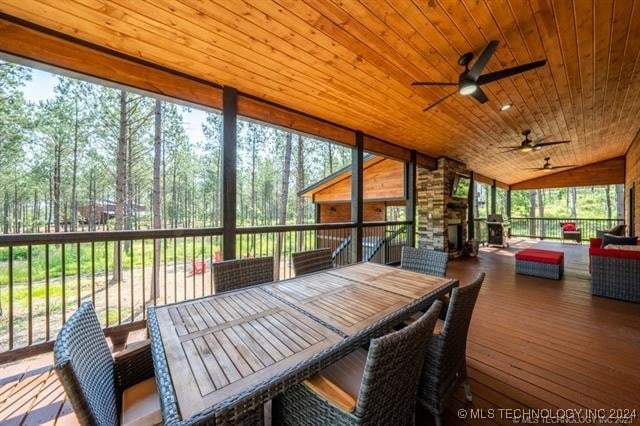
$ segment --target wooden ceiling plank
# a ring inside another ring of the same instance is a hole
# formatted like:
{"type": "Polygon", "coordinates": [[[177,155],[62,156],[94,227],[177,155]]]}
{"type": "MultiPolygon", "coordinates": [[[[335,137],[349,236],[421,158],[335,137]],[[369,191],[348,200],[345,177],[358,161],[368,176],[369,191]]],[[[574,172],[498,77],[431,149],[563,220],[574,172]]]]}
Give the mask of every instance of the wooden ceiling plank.
{"type": "MultiPolygon", "coordinates": [[[[467,4],[468,12],[476,27],[482,28],[482,37],[489,39],[503,39],[506,32],[500,28],[498,26],[486,4],[482,2],[475,2],[477,3],[467,4]]],[[[501,157],[506,158],[503,162],[497,161],[493,161],[493,169],[490,174],[495,176],[505,164],[509,164],[511,169],[512,178],[517,179],[522,170],[518,166],[522,160],[522,154],[517,151],[509,153],[503,153],[501,157]]],[[[506,43],[505,49],[501,52],[497,52],[497,58],[501,64],[505,67],[511,66],[517,63],[510,44],[506,43]]],[[[513,85],[516,92],[522,92],[526,90],[530,92],[527,80],[524,74],[510,78],[508,83],[505,80],[504,84],[509,84],[513,85]]],[[[522,124],[520,130],[508,142],[500,145],[514,145],[520,142],[522,138],[516,135],[526,128],[530,128],[537,129],[539,133],[541,128],[535,119],[522,124]]],[[[480,166],[482,162],[487,162],[486,158],[476,158],[470,164],[472,168],[480,166]]],[[[529,108],[529,103],[522,97],[523,105],[518,105],[517,108],[529,108]]],[[[524,52],[521,56],[523,62],[531,60],[528,56],[528,52],[524,52]]],[[[535,76],[535,71],[528,74],[535,76]]],[[[520,33],[516,30],[516,36],[520,33]]]]}
{"type": "MultiPolygon", "coordinates": [[[[318,73],[303,62],[290,59],[294,64],[291,68],[299,71],[304,68],[305,73],[302,77],[298,77],[295,73],[284,73],[292,79],[302,79],[311,82],[318,83],[328,79],[328,82],[317,87],[318,90],[326,90],[329,94],[331,86],[336,81],[331,77],[318,73]]],[[[348,93],[351,97],[351,102],[359,104],[364,108],[366,104],[370,106],[378,104],[372,99],[356,96],[360,93],[352,90],[345,85],[337,85],[342,91],[333,95],[336,102],[340,102],[337,97],[341,93],[348,93]]],[[[169,6],[173,13],[164,17],[162,12],[157,10],[153,11],[152,15],[161,21],[166,21],[186,19],[188,18],[178,13],[180,4],[176,2],[165,4],[164,2],[155,0],[155,2],[169,6]]],[[[202,32],[197,36],[203,41],[208,38],[215,39],[217,44],[229,51],[233,48],[222,35],[223,29],[218,26],[215,34],[207,34],[202,32]]],[[[119,1],[115,0],[122,6],[128,6],[138,13],[144,13],[145,10],[152,10],[148,7],[145,7],[145,3],[139,2],[134,3],[119,1]]],[[[243,39],[241,32],[236,32],[229,36],[243,41],[245,45],[252,41],[249,37],[243,39]]],[[[245,54],[246,59],[251,56],[251,52],[246,50],[243,46],[239,46],[234,51],[245,54]]],[[[259,61],[267,65],[275,62],[266,54],[259,61]]],[[[271,48],[266,48],[273,58],[276,52],[271,48]]],[[[189,27],[191,32],[199,27],[192,23],[189,27]]],[[[255,46],[261,44],[255,39],[252,44],[255,46]]],[[[190,21],[183,21],[187,23],[193,22],[194,17],[192,16],[190,21]]],[[[278,64],[272,65],[277,69],[278,64]]],[[[153,16],[147,16],[148,19],[153,16]]]]}
{"type": "Polygon", "coordinates": [[[568,130],[568,134],[561,137],[574,141],[578,141],[578,133],[576,129],[576,118],[574,112],[566,67],[564,63],[563,51],[559,41],[559,37],[556,30],[555,17],[552,7],[547,0],[535,0],[530,3],[544,48],[548,56],[548,62],[559,97],[563,119],[566,124],[568,130]]]}
{"type": "MultiPolygon", "coordinates": [[[[353,50],[353,45],[358,44],[360,54],[364,60],[369,61],[384,69],[386,73],[393,71],[393,66],[389,67],[379,54],[371,49],[349,33],[319,12],[307,5],[299,2],[281,4],[274,10],[267,10],[267,13],[282,13],[285,11],[296,14],[297,17],[304,19],[307,24],[311,25],[318,26],[318,30],[312,30],[312,36],[318,38],[322,33],[327,34],[333,39],[333,46],[337,43],[341,45],[348,46],[353,50]]],[[[444,129],[448,126],[453,126],[453,129],[459,129],[454,126],[455,122],[451,121],[441,121],[449,118],[439,118],[435,122],[440,124],[444,129]]],[[[269,7],[271,2],[260,2],[260,7],[269,7]]],[[[391,76],[386,79],[389,81],[398,80],[397,76],[391,76]]],[[[404,85],[408,89],[410,85],[410,80],[404,85]]],[[[402,73],[405,79],[407,76],[402,73]]],[[[394,72],[400,72],[400,69],[394,72]]]]}
{"type": "MultiPolygon", "coordinates": [[[[500,8],[503,14],[496,15],[487,3],[478,2],[474,4],[470,12],[477,21],[477,26],[485,31],[497,31],[493,34],[488,34],[487,37],[506,39],[504,54],[499,58],[505,67],[512,66],[517,64],[530,61],[534,59],[527,49],[520,50],[521,42],[521,34],[520,29],[509,12],[509,8],[500,8]]],[[[527,92],[528,101],[523,99],[524,104],[518,108],[530,108],[534,106],[538,106],[539,113],[531,120],[521,124],[517,132],[518,137],[512,139],[508,145],[514,145],[522,141],[521,131],[527,128],[541,136],[545,128],[549,128],[549,123],[545,116],[541,105],[544,105],[544,98],[541,104],[534,97],[532,88],[535,81],[538,80],[537,70],[510,78],[509,82],[514,85],[516,92],[527,92]]],[[[520,164],[523,158],[521,152],[515,151],[504,155],[508,157],[506,161],[516,165],[520,164]]]]}
{"type": "MultiPolygon", "coordinates": [[[[260,86],[268,84],[266,83],[273,80],[266,78],[262,79],[258,79],[261,75],[247,71],[247,74],[252,76],[252,78],[260,80],[255,89],[262,87],[260,86]]],[[[330,96],[321,92],[317,92],[319,96],[324,102],[328,103],[330,96]]],[[[368,120],[372,120],[372,117],[363,115],[356,121],[365,122],[368,120]]],[[[338,107],[344,103],[344,100],[336,100],[333,101],[335,106],[338,107]]],[[[299,88],[287,86],[292,93],[299,93],[299,88]]],[[[286,82],[275,82],[280,85],[278,90],[282,92],[282,87],[285,87],[286,82]]],[[[222,67],[229,62],[222,59],[220,61],[222,67]]],[[[245,76],[244,75],[236,77],[236,80],[243,80],[245,76]]],[[[207,58],[211,61],[215,60],[212,55],[207,58]]],[[[343,113],[347,114],[351,111],[345,109],[343,113]]],[[[313,104],[313,100],[309,100],[307,104],[313,104]]],[[[150,47],[147,52],[153,51],[153,47],[150,47]]],[[[120,32],[119,34],[124,38],[124,33],[120,32]]],[[[197,61],[195,56],[192,61],[197,61]]],[[[99,17],[95,17],[96,20],[99,20],[99,17]]],[[[142,34],[142,32],[138,32],[138,34],[142,34]]],[[[239,87],[239,84],[235,85],[239,87]]]]}
{"type": "MultiPolygon", "coordinates": [[[[372,19],[368,20],[369,25],[365,28],[358,19],[366,19],[364,15],[357,15],[353,16],[348,13],[359,12],[367,14],[367,11],[357,7],[359,3],[349,3],[350,8],[348,12],[329,2],[322,0],[307,0],[306,2],[325,18],[333,24],[327,31],[333,38],[346,30],[355,36],[352,40],[351,48],[357,50],[373,50],[380,56],[394,59],[392,63],[396,70],[391,69],[387,71],[399,81],[404,81],[407,87],[421,75],[425,74],[415,64],[401,55],[397,51],[403,44],[394,32],[389,30],[385,32],[379,21],[372,19]],[[338,28],[336,22],[343,23],[338,28]],[[373,30],[379,29],[378,34],[373,30]]],[[[430,114],[428,118],[435,123],[441,122],[443,126],[456,124],[455,120],[447,123],[449,115],[430,114]]],[[[416,51],[412,49],[407,54],[414,60],[419,60],[416,51]]],[[[443,80],[442,74],[436,73],[435,80],[443,80]]],[[[291,3],[284,0],[278,0],[289,7],[291,3]]],[[[436,89],[434,99],[441,97],[436,89]]],[[[459,115],[459,119],[467,120],[464,115],[459,115]]],[[[452,102],[460,101],[456,97],[452,102]]],[[[429,67],[432,73],[435,68],[429,67]]],[[[302,4],[293,0],[298,5],[302,4]]]]}
{"type": "MultiPolygon", "coordinates": [[[[329,35],[336,42],[360,53],[365,60],[369,60],[374,63],[380,63],[377,65],[383,67],[384,71],[390,75],[390,78],[404,82],[405,87],[409,88],[410,84],[413,80],[408,77],[404,71],[398,69],[384,61],[380,62],[377,58],[383,57],[361,40],[351,34],[347,31],[346,26],[339,26],[336,23],[308,5],[301,2],[288,2],[281,0],[277,0],[282,8],[294,13],[316,28],[315,35],[319,32],[329,35]]],[[[455,121],[450,121],[449,117],[433,117],[431,122],[435,125],[439,125],[457,132],[461,131],[466,132],[470,135],[472,134],[468,129],[457,126],[455,121]]],[[[442,151],[441,147],[436,147],[431,148],[435,155],[442,151]]],[[[457,135],[450,135],[449,138],[455,138],[457,135]]],[[[423,146],[418,146],[419,149],[423,149],[423,146]]]]}
{"type": "MultiPolygon", "coordinates": [[[[366,1],[372,11],[394,8],[396,13],[387,13],[383,16],[386,23],[393,18],[395,31],[404,31],[403,37],[408,43],[415,44],[418,49],[430,53],[429,58],[440,56],[445,63],[433,65],[439,68],[447,66],[452,69],[450,81],[456,81],[459,73],[464,69],[456,64],[458,57],[469,49],[467,41],[462,37],[457,37],[465,44],[465,50],[459,50],[454,47],[458,43],[451,42],[435,25],[426,25],[432,23],[414,3],[410,2],[397,3],[392,1],[383,2],[376,0],[373,3],[366,1]]],[[[496,131],[496,135],[492,140],[496,142],[503,139],[505,135],[512,134],[512,130],[506,122],[499,117],[497,102],[499,97],[494,89],[500,87],[496,85],[487,86],[485,91],[490,100],[484,107],[477,104],[470,110],[489,127],[497,123],[501,126],[496,131]]],[[[441,8],[435,7],[430,10],[437,11],[441,8]]]]}
{"type": "MultiPolygon", "coordinates": [[[[535,73],[538,78],[538,85],[535,90],[536,94],[546,106],[545,112],[553,118],[548,119],[551,127],[551,133],[540,135],[548,138],[567,139],[569,136],[569,132],[566,122],[562,113],[562,105],[559,99],[560,96],[556,87],[550,62],[548,61],[546,66],[535,71],[535,73]]],[[[528,0],[511,0],[510,5],[512,10],[512,14],[516,19],[528,51],[532,57],[544,57],[548,59],[538,30],[538,26],[536,22],[528,0]]]]}
{"type": "MultiPolygon", "coordinates": [[[[513,17],[510,8],[502,6],[492,8],[491,4],[478,2],[474,5],[472,16],[479,16],[478,28],[481,28],[486,37],[503,39],[504,48],[496,58],[502,63],[500,68],[504,68],[541,59],[540,57],[533,57],[524,45],[519,26],[513,17]]],[[[540,103],[534,93],[533,87],[538,79],[536,72],[528,72],[500,81],[506,85],[511,85],[511,92],[517,93],[520,98],[520,102],[516,101],[517,109],[526,111],[526,121],[515,127],[514,132],[518,135],[525,129],[531,129],[534,133],[543,134],[551,129],[550,125],[545,115],[544,102],[540,103]]]]}
{"type": "MultiPolygon", "coordinates": [[[[565,73],[567,77],[569,95],[571,99],[572,110],[576,126],[576,130],[579,140],[583,140],[586,134],[584,119],[584,112],[583,89],[581,85],[581,73],[577,47],[577,41],[575,21],[575,16],[573,12],[573,8],[566,4],[561,7],[555,7],[559,4],[556,0],[552,0],[553,15],[558,36],[558,42],[563,52],[565,73]]],[[[567,146],[559,146],[558,152],[560,159],[555,161],[560,161],[566,164],[583,164],[587,162],[585,151],[576,151],[567,146]]]]}
{"type": "MultiPolygon", "coordinates": [[[[456,81],[457,77],[464,69],[456,64],[457,59],[460,55],[456,50],[451,48],[451,44],[440,32],[430,29],[430,25],[424,25],[429,22],[421,12],[411,2],[401,3],[405,7],[396,9],[396,4],[387,0],[360,0],[361,4],[366,5],[370,12],[376,14],[381,21],[391,26],[406,43],[412,45],[417,50],[424,53],[429,53],[428,59],[432,65],[441,70],[445,68],[451,69],[450,81],[456,81]]],[[[469,109],[472,114],[483,122],[486,128],[494,128],[495,135],[492,140],[499,139],[510,132],[508,125],[498,117],[498,110],[495,106],[496,95],[491,88],[487,87],[486,93],[491,101],[483,106],[476,103],[469,109]],[[497,124],[500,128],[495,128],[497,124]]]]}
{"type": "Polygon", "coordinates": [[[583,106],[583,117],[584,133],[582,137],[586,144],[591,145],[594,140],[594,95],[593,91],[594,67],[595,60],[593,51],[594,41],[594,10],[592,2],[584,1],[573,1],[573,9],[575,24],[575,32],[577,47],[577,54],[578,66],[580,70],[580,83],[583,106]]]}
{"type": "MultiPolygon", "coordinates": [[[[629,89],[633,87],[632,81],[636,75],[636,70],[638,55],[640,52],[640,31],[636,30],[640,27],[640,7],[637,1],[633,1],[629,15],[629,20],[626,29],[626,34],[624,46],[624,50],[617,82],[616,81],[615,97],[613,103],[607,111],[609,114],[606,118],[608,125],[603,138],[613,144],[624,144],[624,142],[615,137],[621,125],[620,119],[625,109],[624,108],[629,89]]],[[[623,123],[622,126],[627,125],[627,123],[623,123]]]]}

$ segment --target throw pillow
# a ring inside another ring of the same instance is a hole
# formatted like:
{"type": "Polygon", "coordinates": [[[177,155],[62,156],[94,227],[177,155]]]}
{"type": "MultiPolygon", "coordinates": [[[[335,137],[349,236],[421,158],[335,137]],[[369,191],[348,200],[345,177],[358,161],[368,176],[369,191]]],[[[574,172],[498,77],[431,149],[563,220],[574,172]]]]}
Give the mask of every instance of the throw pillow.
{"type": "Polygon", "coordinates": [[[609,244],[624,245],[637,245],[638,237],[621,237],[608,234],[604,234],[602,238],[602,243],[601,247],[604,248],[609,244]]]}
{"type": "Polygon", "coordinates": [[[562,226],[563,231],[576,231],[577,229],[576,224],[572,223],[567,223],[562,226]]]}

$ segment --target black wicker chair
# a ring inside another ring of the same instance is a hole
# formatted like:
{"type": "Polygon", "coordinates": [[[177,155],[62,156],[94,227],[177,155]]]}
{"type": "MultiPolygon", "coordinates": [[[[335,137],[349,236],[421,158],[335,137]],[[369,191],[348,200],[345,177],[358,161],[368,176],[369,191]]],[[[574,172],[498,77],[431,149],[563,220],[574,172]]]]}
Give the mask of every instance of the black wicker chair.
{"type": "Polygon", "coordinates": [[[258,258],[251,258],[225,261],[212,264],[212,269],[215,293],[219,293],[238,289],[253,285],[265,283],[273,281],[274,277],[274,257],[260,257],[258,258]]]}
{"type": "Polygon", "coordinates": [[[400,268],[412,271],[440,277],[444,277],[446,273],[448,261],[448,253],[428,249],[403,246],[401,254],[401,261],[400,268]]]}
{"type": "Polygon", "coordinates": [[[70,401],[79,422],[84,425],[115,425],[136,422],[140,424],[159,424],[162,420],[159,400],[155,383],[152,359],[149,342],[138,346],[131,350],[126,350],[112,357],[99,321],[91,303],[86,301],[69,319],[63,326],[54,344],[54,367],[70,401]]]}
{"type": "Polygon", "coordinates": [[[326,425],[330,424],[377,425],[405,425],[414,423],[417,384],[429,340],[441,307],[441,302],[436,301],[426,314],[406,328],[371,341],[368,353],[363,349],[357,350],[304,382],[295,386],[273,401],[273,420],[275,425],[326,425]]]}
{"type": "Polygon", "coordinates": [[[319,249],[293,253],[292,256],[292,260],[294,271],[296,276],[307,274],[333,268],[332,251],[327,248],[319,249]]]}
{"type": "Polygon", "coordinates": [[[441,416],[449,399],[458,385],[463,384],[467,401],[471,402],[472,398],[471,390],[467,380],[466,359],[466,347],[467,335],[473,311],[485,274],[481,272],[471,284],[453,289],[447,310],[445,322],[436,325],[436,330],[433,337],[429,342],[420,382],[418,386],[418,400],[435,418],[437,426],[442,424],[441,416]]]}

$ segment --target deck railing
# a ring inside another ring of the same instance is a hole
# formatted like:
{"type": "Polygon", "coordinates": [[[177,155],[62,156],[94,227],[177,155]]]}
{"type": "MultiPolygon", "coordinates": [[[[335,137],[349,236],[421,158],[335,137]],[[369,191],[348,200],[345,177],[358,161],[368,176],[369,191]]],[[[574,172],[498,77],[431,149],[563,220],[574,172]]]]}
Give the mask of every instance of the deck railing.
{"type": "MultiPolygon", "coordinates": [[[[117,340],[131,330],[144,327],[147,307],[213,294],[213,278],[210,264],[221,260],[223,228],[28,234],[0,235],[0,363],[50,349],[52,342],[63,323],[84,301],[92,301],[107,335],[117,340]]],[[[285,279],[294,275],[291,260],[291,253],[327,246],[335,252],[335,265],[345,265],[353,262],[355,246],[351,241],[355,223],[342,223],[238,228],[236,235],[236,258],[271,256],[276,258],[274,279],[285,279]]],[[[363,257],[374,244],[377,250],[370,260],[382,263],[399,261],[400,246],[407,243],[407,227],[412,222],[376,222],[363,225],[363,257]]]]}
{"type": "MultiPolygon", "coordinates": [[[[598,231],[602,231],[607,230],[619,224],[624,224],[624,220],[620,219],[609,219],[603,218],[591,219],[579,218],[575,219],[567,218],[541,218],[519,217],[514,217],[510,219],[510,235],[513,237],[518,237],[548,239],[562,239],[562,228],[561,224],[568,223],[575,223],[582,232],[582,240],[587,241],[591,238],[595,238],[598,231]]],[[[485,219],[475,219],[475,238],[481,241],[487,241],[487,230],[485,219]]]]}

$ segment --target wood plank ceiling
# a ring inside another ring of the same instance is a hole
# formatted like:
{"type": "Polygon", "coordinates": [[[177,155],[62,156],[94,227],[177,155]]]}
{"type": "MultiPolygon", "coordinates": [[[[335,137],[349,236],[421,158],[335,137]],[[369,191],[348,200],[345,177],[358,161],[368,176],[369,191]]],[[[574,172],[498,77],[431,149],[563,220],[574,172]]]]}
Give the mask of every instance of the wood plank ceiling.
{"type": "Polygon", "coordinates": [[[230,0],[0,0],[0,11],[74,37],[245,92],[435,156],[445,155],[466,162],[472,170],[510,184],[541,175],[525,168],[542,166],[544,156],[551,155],[553,163],[582,165],[623,155],[639,127],[640,0],[473,0],[262,0],[252,1],[230,0]],[[450,92],[451,88],[413,88],[410,83],[417,80],[456,81],[461,69],[457,64],[458,57],[469,50],[479,54],[490,39],[501,42],[486,71],[493,71],[547,57],[548,66],[483,87],[490,101],[483,105],[457,94],[426,114],[421,109],[450,92]],[[570,139],[572,143],[529,153],[502,153],[498,146],[519,144],[521,130],[531,128],[533,138],[570,139]],[[501,113],[500,106],[509,102],[515,107],[501,113]]]}

